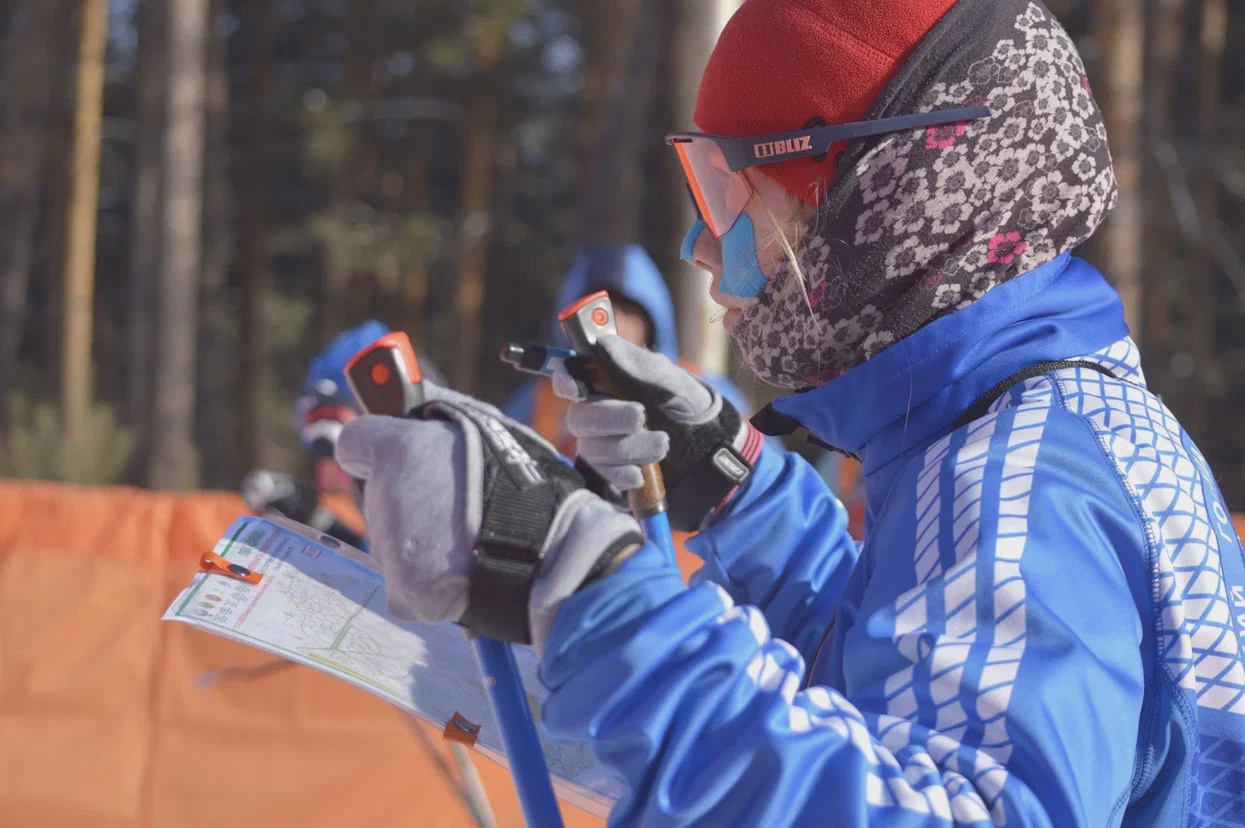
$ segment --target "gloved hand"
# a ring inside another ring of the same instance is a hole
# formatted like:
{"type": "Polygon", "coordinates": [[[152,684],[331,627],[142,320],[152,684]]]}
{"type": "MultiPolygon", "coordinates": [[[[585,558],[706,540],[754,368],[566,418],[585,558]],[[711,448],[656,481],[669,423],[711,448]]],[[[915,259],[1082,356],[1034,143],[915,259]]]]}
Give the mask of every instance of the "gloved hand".
{"type": "Polygon", "coordinates": [[[313,390],[300,396],[294,403],[295,424],[305,452],[314,459],[333,457],[334,444],[344,424],[354,419],[358,415],[343,396],[344,392],[330,380],[321,380],[313,390]]]}
{"type": "Polygon", "coordinates": [[[586,490],[579,474],[560,459],[553,447],[527,428],[504,417],[498,410],[452,391],[425,385],[429,401],[404,419],[368,415],[346,425],[337,443],[337,460],[348,473],[366,482],[363,510],[372,544],[371,553],[385,577],[389,610],[397,618],[425,622],[456,621],[474,632],[542,648],[560,601],[608,572],[643,542],[636,521],[586,490]]]}
{"type": "Polygon", "coordinates": [[[640,466],[660,461],[666,487],[671,527],[683,531],[694,531],[745,481],[761,450],[763,438],[720,394],[661,354],[644,349],[616,336],[601,337],[594,358],[602,365],[624,399],[606,399],[575,403],[568,412],[567,427],[578,439],[578,453],[616,487],[625,491],[642,486],[640,466]]]}
{"type": "Polygon", "coordinates": [[[366,539],[340,520],[332,511],[320,505],[318,490],[313,483],[283,473],[255,469],[244,478],[240,488],[241,494],[248,507],[257,514],[264,515],[276,514],[315,529],[359,549],[366,548],[366,539]]]}
{"type": "MultiPolygon", "coordinates": [[[[242,480],[240,492],[249,509],[260,514],[274,512],[297,522],[310,524],[316,515],[319,505],[319,495],[311,481],[298,479],[288,474],[264,470],[253,470],[242,480]]],[[[319,525],[314,528],[324,530],[319,525]]]]}

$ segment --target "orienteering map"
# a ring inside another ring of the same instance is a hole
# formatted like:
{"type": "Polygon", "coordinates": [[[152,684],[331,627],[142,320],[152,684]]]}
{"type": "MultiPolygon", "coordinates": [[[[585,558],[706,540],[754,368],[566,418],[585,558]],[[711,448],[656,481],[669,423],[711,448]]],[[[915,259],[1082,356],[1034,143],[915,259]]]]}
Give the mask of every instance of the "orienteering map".
{"type": "MultiPolygon", "coordinates": [[[[370,566],[367,555],[299,524],[244,516],[233,523],[213,550],[227,560],[263,574],[263,580],[254,585],[217,574],[198,573],[165,614],[164,620],[179,621],[317,669],[370,692],[442,729],[456,712],[482,727],[474,749],[506,766],[504,751],[476,658],[461,629],[453,624],[427,625],[397,622],[385,614],[384,577],[370,566]]],[[[559,797],[603,817],[625,789],[623,783],[599,766],[587,744],[551,741],[540,734],[559,797]]],[[[547,694],[536,677],[537,658],[529,648],[512,648],[534,712],[547,694]]]]}

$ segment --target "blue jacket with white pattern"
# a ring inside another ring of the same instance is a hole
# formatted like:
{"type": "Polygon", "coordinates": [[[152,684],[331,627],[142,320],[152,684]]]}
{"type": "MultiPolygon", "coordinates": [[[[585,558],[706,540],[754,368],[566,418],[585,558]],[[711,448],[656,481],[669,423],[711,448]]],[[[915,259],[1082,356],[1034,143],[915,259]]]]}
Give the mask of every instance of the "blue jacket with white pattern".
{"type": "Polygon", "coordinates": [[[723,514],[689,544],[706,562],[690,589],[658,550],[647,545],[613,574],[567,600],[559,612],[541,669],[551,693],[542,716],[555,735],[586,740],[630,785],[610,820],[615,825],[807,826],[846,825],[1245,825],[1245,560],[1214,480],[1198,450],[1157,397],[1147,391],[1116,294],[1090,265],[1066,255],[996,288],[970,307],[940,319],[823,387],[776,403],[822,439],[862,457],[867,481],[867,539],[861,548],[847,535],[845,511],[801,458],[767,453],[723,514]],[[957,428],[956,422],[988,389],[1029,366],[1071,358],[1096,361],[1114,376],[1083,367],[1058,369],[1017,384],[976,421],[957,428]]]}

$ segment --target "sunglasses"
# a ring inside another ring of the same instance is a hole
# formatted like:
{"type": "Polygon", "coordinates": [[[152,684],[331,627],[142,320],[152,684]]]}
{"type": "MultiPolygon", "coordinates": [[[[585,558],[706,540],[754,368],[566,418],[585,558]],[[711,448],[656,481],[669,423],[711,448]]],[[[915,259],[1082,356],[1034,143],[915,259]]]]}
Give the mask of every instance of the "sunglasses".
{"type": "Polygon", "coordinates": [[[753,189],[743,171],[750,167],[808,157],[824,156],[833,144],[843,141],[905,131],[956,124],[991,116],[991,110],[985,106],[974,106],[828,126],[813,126],[798,130],[762,136],[739,138],[701,133],[677,133],[666,136],[666,144],[673,146],[679,157],[697,213],[718,239],[731,229],[751,198],[753,189]]]}

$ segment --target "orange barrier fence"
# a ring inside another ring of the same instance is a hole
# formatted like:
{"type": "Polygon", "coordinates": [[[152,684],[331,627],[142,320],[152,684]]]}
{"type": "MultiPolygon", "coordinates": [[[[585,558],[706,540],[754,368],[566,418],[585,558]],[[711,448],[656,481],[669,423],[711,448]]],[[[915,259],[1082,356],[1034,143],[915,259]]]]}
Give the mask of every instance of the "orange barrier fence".
{"type": "MultiPolygon", "coordinates": [[[[0,826],[61,826],[291,828],[330,826],[469,826],[475,824],[433,759],[453,760],[430,727],[424,741],[404,713],[364,692],[313,671],[181,625],[160,622],[161,614],[194,573],[197,559],[244,509],[241,499],[224,493],[170,494],[123,488],[86,488],[60,484],[0,481],[0,826]]],[[[478,756],[477,765],[501,827],[522,825],[517,798],[507,772],[478,756]]],[[[568,826],[600,826],[603,821],[564,805],[568,826]]]]}
{"type": "MultiPolygon", "coordinates": [[[[440,771],[436,756],[449,763],[450,754],[430,727],[422,739],[406,716],[388,704],[334,679],[182,625],[160,622],[161,614],[194,573],[197,558],[245,508],[238,497],[220,493],[166,494],[123,488],[86,488],[60,484],[0,481],[0,825],[58,828],[66,825],[157,828],[228,825],[232,828],[318,828],[322,826],[471,826],[472,818],[440,771]]],[[[518,802],[507,772],[479,757],[476,762],[501,827],[522,825],[518,802]]],[[[603,821],[565,805],[568,828],[601,825],[603,821]]],[[[1245,534],[1245,515],[1233,516],[1239,533],[1245,534]]],[[[690,572],[690,557],[679,561],[690,572]]]]}

